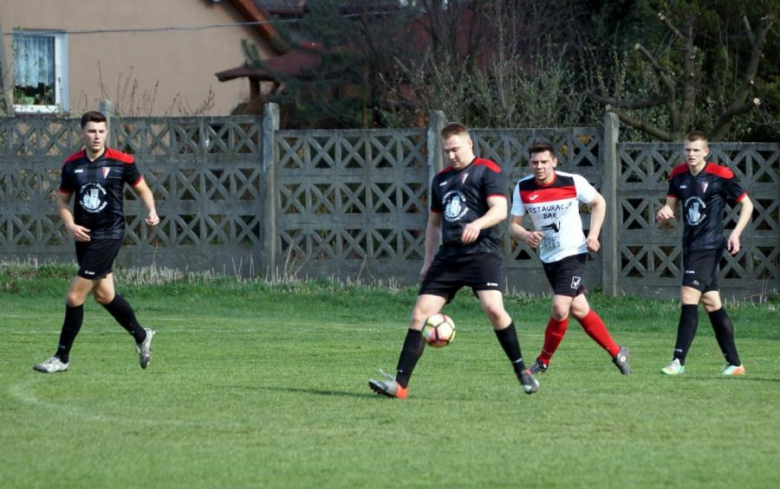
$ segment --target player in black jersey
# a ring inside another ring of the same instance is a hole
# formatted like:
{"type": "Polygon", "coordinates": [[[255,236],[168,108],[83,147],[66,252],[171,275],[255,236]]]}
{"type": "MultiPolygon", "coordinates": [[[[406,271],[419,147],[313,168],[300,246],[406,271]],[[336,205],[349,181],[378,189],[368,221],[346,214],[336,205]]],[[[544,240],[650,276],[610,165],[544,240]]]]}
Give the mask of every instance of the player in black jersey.
{"type": "Polygon", "coordinates": [[[476,157],[468,129],[460,123],[450,123],[442,130],[443,148],[450,165],[434,177],[431,184],[430,214],[426,229],[424,264],[420,272],[421,286],[398,362],[396,376],[385,374],[386,379],[368,381],[372,390],[385,396],[406,399],[409,379],[425,347],[421,332],[424,321],[429,317],[439,313],[445,304],[452,300],[460,288],[467,286],[476,294],[525,392],[529,395],[538,390],[538,382],[524,365],[514,323],[504,308],[502,286],[503,282],[502,253],[498,242],[499,232],[497,225],[506,219],[508,208],[505,178],[496,162],[476,157]]]}
{"type": "Polygon", "coordinates": [[[84,114],[81,119],[81,136],[86,148],[68,157],[63,165],[58,200],[58,211],[68,232],[74,238],[79,269],[71,284],[66,296],[66,312],[57,350],[51,358],[34,366],[35,370],[45,373],[63,372],[69,369],[69,353],[83,321],[83,305],[89,293],[133,336],[142,369],[146,367],[151,359],[151,345],[155,330],[141,327],[130,304],[114,290],[112,266],[124,239],[123,193],[125,184],[131,185],[148,212],[145,222],[152,227],[159,223],[152,192],[138,170],[132,156],[106,147],[107,121],[103,113],[92,111],[84,114]],[[70,200],[75,193],[76,198],[71,212],[70,200]]]}
{"type": "Polygon", "coordinates": [[[674,211],[679,201],[682,205],[683,221],[683,273],[681,293],[682,308],[672,362],[661,370],[666,375],[684,374],[686,357],[696,332],[698,321],[698,303],[702,303],[709,316],[718,343],[726,360],[721,374],[728,376],[738,376],[746,373],[735,346],[733,325],[722,304],[719,291],[718,266],[725,248],[734,256],[740,251],[740,236],[750,219],[753,209],[753,204],[728,168],[706,161],[709,152],[708,141],[705,134],[695,131],[687,135],[684,144],[686,163],[675,168],[671,174],[666,205],[657,212],[657,221],[661,222],[675,218],[674,211]],[[741,204],[738,221],[726,241],[723,232],[723,213],[727,202],[741,204]]]}

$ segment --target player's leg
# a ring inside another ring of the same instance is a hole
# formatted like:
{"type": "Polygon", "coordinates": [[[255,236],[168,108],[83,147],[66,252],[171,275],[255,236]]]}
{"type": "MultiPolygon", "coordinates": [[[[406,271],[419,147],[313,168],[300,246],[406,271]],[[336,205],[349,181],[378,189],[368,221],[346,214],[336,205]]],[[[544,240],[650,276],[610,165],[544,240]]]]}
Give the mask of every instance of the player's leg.
{"type": "Polygon", "coordinates": [[[95,281],[95,285],[93,289],[93,295],[96,301],[106,309],[114,318],[135,340],[138,345],[146,339],[146,331],[138,322],[132,307],[122,296],[116,293],[115,289],[113,273],[110,273],[103,278],[95,281]]]}
{"type": "Polygon", "coordinates": [[[425,343],[422,337],[421,331],[425,320],[432,315],[438,314],[446,303],[447,299],[438,295],[424,294],[418,295],[416,303],[412,311],[409,325],[399,358],[396,371],[396,379],[403,388],[407,387],[409,380],[416,365],[424,350],[425,343]]]}
{"type": "Polygon", "coordinates": [[[572,315],[581,325],[586,334],[590,337],[609,354],[613,362],[624,376],[631,373],[629,358],[629,349],[624,346],[619,346],[613,339],[601,317],[592,309],[591,309],[584,293],[575,297],[572,302],[570,310],[572,315]]]}
{"type": "Polygon", "coordinates": [[[489,319],[499,342],[507,357],[512,365],[515,374],[527,394],[532,394],[538,390],[539,384],[524,362],[519,341],[514,323],[504,307],[503,302],[503,293],[499,290],[475,290],[481,305],[489,319]]]}
{"type": "Polygon", "coordinates": [[[93,242],[75,242],[76,257],[79,267],[77,274],[72,281],[66,294],[66,310],[57,350],[54,355],[45,361],[34,366],[35,370],[46,373],[53,373],[67,370],[69,366],[69,353],[83,322],[83,305],[93,286],[93,264],[95,260],[95,246],[93,242]]]}
{"type": "Polygon", "coordinates": [[[675,346],[671,363],[662,369],[662,372],[668,375],[678,375],[684,373],[685,361],[698,327],[698,304],[701,298],[702,293],[698,289],[684,285],[681,289],[681,309],[675,346]]]}
{"type": "Polygon", "coordinates": [[[156,332],[150,328],[143,328],[139,323],[132,307],[126,299],[116,293],[115,288],[113,274],[110,273],[103,278],[95,281],[95,285],[93,289],[93,295],[96,301],[103,306],[126,331],[132,336],[135,341],[141,367],[145,369],[151,360],[152,356],[151,347],[152,340],[156,332]]]}
{"type": "Polygon", "coordinates": [[[93,285],[93,281],[76,275],[72,281],[66,294],[66,309],[57,349],[54,355],[45,361],[34,366],[35,370],[45,373],[54,373],[64,371],[69,368],[69,354],[76,337],[80,330],[83,320],[83,305],[93,285]]]}
{"type": "Polygon", "coordinates": [[[369,385],[376,393],[395,398],[406,399],[408,392],[408,383],[416,365],[423,353],[425,345],[421,332],[424,321],[429,317],[439,313],[447,301],[446,297],[430,294],[420,294],[412,311],[410,322],[398,361],[395,376],[384,374],[385,380],[370,379],[369,385]]]}
{"type": "Polygon", "coordinates": [[[551,310],[551,314],[544,332],[544,340],[542,350],[531,368],[532,373],[542,373],[546,371],[553,357],[564,337],[567,332],[569,311],[572,301],[572,297],[563,295],[554,294],[551,310]]]}
{"type": "Polygon", "coordinates": [[[601,317],[590,307],[584,294],[579,294],[572,302],[571,308],[572,314],[581,325],[586,334],[613,357],[618,354],[620,348],[609,333],[601,317]]]}
{"type": "Polygon", "coordinates": [[[738,376],[744,374],[745,370],[740,360],[735,342],[733,325],[727,312],[722,306],[719,290],[705,292],[702,296],[702,303],[706,310],[715,333],[716,339],[726,361],[726,364],[723,369],[723,374],[729,376],[738,376]]]}

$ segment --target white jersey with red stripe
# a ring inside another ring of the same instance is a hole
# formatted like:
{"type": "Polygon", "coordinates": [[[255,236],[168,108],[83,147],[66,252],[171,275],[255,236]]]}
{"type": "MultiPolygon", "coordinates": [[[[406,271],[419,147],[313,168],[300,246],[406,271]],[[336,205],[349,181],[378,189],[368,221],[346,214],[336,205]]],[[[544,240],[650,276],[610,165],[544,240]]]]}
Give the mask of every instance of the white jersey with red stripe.
{"type": "Polygon", "coordinates": [[[566,257],[588,252],[579,211],[579,202],[589,204],[596,198],[597,190],[582,176],[559,171],[555,171],[555,177],[551,183],[544,185],[538,184],[532,175],[520,179],[514,188],[511,215],[522,216],[529,214],[536,230],[544,232],[544,236],[539,247],[541,262],[550,263],[558,261],[566,257]]]}

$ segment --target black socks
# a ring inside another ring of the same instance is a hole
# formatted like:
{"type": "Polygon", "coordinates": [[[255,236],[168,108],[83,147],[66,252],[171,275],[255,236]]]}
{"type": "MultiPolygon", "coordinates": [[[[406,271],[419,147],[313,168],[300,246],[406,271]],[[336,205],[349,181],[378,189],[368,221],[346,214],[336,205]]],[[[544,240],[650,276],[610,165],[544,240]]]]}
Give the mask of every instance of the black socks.
{"type": "Polygon", "coordinates": [[[411,375],[416,365],[424,350],[425,344],[420,331],[409,329],[407,333],[397,365],[397,372],[395,380],[403,387],[407,387],[411,375]]]}
{"type": "Polygon", "coordinates": [[[673,358],[679,359],[681,365],[684,365],[686,357],[696,333],[698,324],[698,305],[682,305],[678,328],[677,337],[673,358]]]}
{"type": "Polygon", "coordinates": [[[63,363],[68,363],[69,359],[69,353],[82,324],[83,320],[83,305],[72,307],[66,305],[66,312],[57,350],[55,354],[63,363]]]}
{"type": "Polygon", "coordinates": [[[508,327],[501,330],[494,330],[499,342],[513,366],[515,373],[518,374],[526,369],[525,365],[522,358],[519,342],[513,321],[508,327]]]}
{"type": "Polygon", "coordinates": [[[102,306],[115,318],[117,322],[133,336],[137,344],[142,343],[146,337],[146,332],[137,321],[133,310],[130,304],[122,297],[116,293],[114,299],[109,303],[102,306]]]}
{"type": "Polygon", "coordinates": [[[735,344],[733,325],[725,309],[721,307],[719,310],[708,313],[718,343],[726,361],[730,365],[739,366],[741,364],[735,344]]]}

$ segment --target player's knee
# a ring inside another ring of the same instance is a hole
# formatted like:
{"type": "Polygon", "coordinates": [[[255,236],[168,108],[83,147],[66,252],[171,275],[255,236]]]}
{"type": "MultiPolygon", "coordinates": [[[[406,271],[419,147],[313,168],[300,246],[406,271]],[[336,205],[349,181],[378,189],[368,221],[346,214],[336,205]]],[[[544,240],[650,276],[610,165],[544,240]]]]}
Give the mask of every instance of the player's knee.
{"type": "Polygon", "coordinates": [[[503,306],[493,304],[485,306],[484,310],[490,321],[494,324],[502,323],[503,321],[508,315],[506,311],[503,306]]]}
{"type": "Polygon", "coordinates": [[[413,329],[418,330],[422,329],[422,325],[428,316],[422,309],[415,307],[412,311],[411,317],[410,328],[413,329]]]}
{"type": "Polygon", "coordinates": [[[113,299],[114,294],[96,290],[94,292],[94,297],[95,301],[101,305],[106,305],[110,303],[113,299]]]}
{"type": "Polygon", "coordinates": [[[551,313],[554,318],[558,320],[561,320],[568,317],[570,310],[569,305],[558,304],[554,304],[551,313]]]}
{"type": "Polygon", "coordinates": [[[573,303],[570,309],[570,314],[577,319],[581,319],[585,317],[588,313],[590,309],[588,305],[585,305],[573,303]]]}
{"type": "Polygon", "coordinates": [[[70,307],[77,307],[83,305],[85,299],[82,295],[77,292],[69,290],[66,295],[66,304],[70,307]]]}

